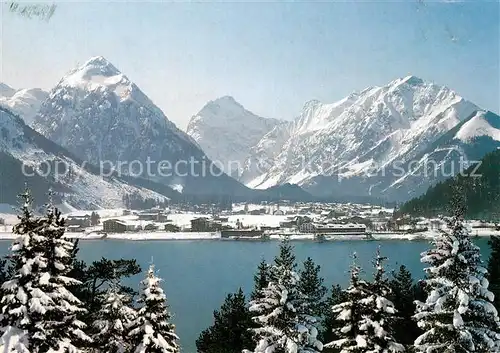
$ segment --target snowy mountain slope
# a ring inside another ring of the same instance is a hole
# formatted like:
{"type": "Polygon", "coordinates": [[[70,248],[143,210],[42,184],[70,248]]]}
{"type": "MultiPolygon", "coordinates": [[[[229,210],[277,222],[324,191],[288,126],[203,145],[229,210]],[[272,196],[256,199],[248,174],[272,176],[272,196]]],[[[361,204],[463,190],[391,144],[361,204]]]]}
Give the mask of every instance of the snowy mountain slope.
{"type": "Polygon", "coordinates": [[[449,193],[458,186],[464,191],[464,195],[468,202],[466,217],[473,219],[496,219],[496,215],[500,206],[500,170],[500,148],[496,150],[487,154],[481,158],[481,162],[474,165],[463,173],[464,177],[457,176],[446,180],[427,190],[424,195],[413,199],[404,204],[399,208],[398,213],[419,216],[433,216],[437,214],[446,214],[449,210],[449,193]]]}
{"type": "Polygon", "coordinates": [[[0,83],[0,97],[11,97],[16,91],[16,90],[9,86],[1,82],[0,83]]]}
{"type": "Polygon", "coordinates": [[[4,84],[0,83],[0,105],[5,107],[20,115],[24,119],[27,124],[31,124],[34,117],[37,113],[44,100],[48,97],[48,93],[38,88],[30,89],[24,89],[16,90],[4,84]]]}
{"type": "Polygon", "coordinates": [[[293,125],[293,123],[288,121],[284,121],[276,125],[273,129],[263,136],[257,144],[250,149],[243,165],[244,168],[242,172],[239,180],[251,187],[260,184],[259,180],[259,176],[264,176],[270,169],[273,166],[274,160],[281,151],[283,146],[290,137],[293,125]]]}
{"type": "Polygon", "coordinates": [[[232,97],[226,96],[209,102],[201,109],[199,113],[191,118],[187,128],[187,134],[191,136],[201,147],[210,159],[219,162],[227,174],[233,174],[236,169],[239,175],[243,170],[243,165],[249,154],[250,149],[258,143],[264,135],[276,127],[280,122],[275,119],[269,119],[260,117],[247,110],[232,97]]]}
{"type": "Polygon", "coordinates": [[[455,135],[455,138],[464,142],[469,142],[473,140],[477,137],[483,136],[490,137],[495,141],[500,141],[500,121],[499,117],[495,114],[491,112],[478,111],[471,118],[463,124],[455,135]]]}
{"type": "Polygon", "coordinates": [[[22,119],[4,108],[0,108],[0,203],[17,204],[16,195],[24,186],[25,181],[32,188],[36,200],[43,203],[46,198],[46,194],[50,186],[61,197],[63,202],[74,207],[87,209],[123,207],[123,195],[139,195],[144,199],[148,198],[163,200],[165,196],[145,188],[132,186],[123,180],[113,177],[104,178],[99,176],[94,167],[88,165],[86,166],[64,149],[43,137],[25,124],[22,119]]]}
{"type": "Polygon", "coordinates": [[[80,158],[94,164],[104,163],[108,165],[113,165],[125,174],[134,174],[175,188],[180,191],[196,194],[215,194],[220,193],[241,194],[252,192],[244,186],[226,175],[218,175],[218,168],[209,169],[211,163],[192,139],[170,122],[159,108],[127,77],[103,57],[94,57],[62,78],[60,82],[51,91],[48,98],[42,106],[33,124],[33,128],[49,139],[66,148],[80,158]]]}
{"type": "Polygon", "coordinates": [[[485,155],[500,148],[500,116],[491,112],[477,111],[440,138],[436,142],[414,159],[417,163],[412,166],[411,171],[395,181],[383,191],[389,194],[394,194],[395,190],[406,189],[410,196],[418,196],[426,192],[430,183],[432,185],[439,181],[442,181],[464,171],[469,167],[476,166],[485,155]]]}
{"type": "Polygon", "coordinates": [[[326,193],[341,196],[353,196],[353,190],[361,190],[371,196],[384,198],[399,201],[404,201],[421,195],[426,192],[429,187],[453,176],[472,166],[476,165],[486,154],[500,148],[500,142],[494,138],[500,131],[500,117],[492,112],[477,111],[446,133],[420,153],[410,160],[398,160],[392,165],[388,165],[382,170],[370,170],[371,175],[356,175],[346,178],[339,176],[318,176],[311,178],[304,187],[313,194],[326,193]],[[463,141],[461,136],[474,136],[463,141]],[[483,125],[484,121],[491,121],[488,125],[483,125]],[[484,134],[485,128],[491,136],[484,134]]]}
{"type": "MultiPolygon", "coordinates": [[[[295,183],[301,185],[308,191],[318,195],[338,193],[343,195],[385,197],[396,199],[408,199],[418,191],[411,189],[416,185],[394,184],[397,180],[405,180],[404,175],[411,174],[411,170],[404,170],[401,175],[393,175],[396,167],[407,166],[410,162],[421,158],[421,154],[448,132],[476,112],[479,108],[446,87],[427,82],[413,76],[391,81],[387,86],[369,88],[361,92],[353,94],[334,104],[323,104],[317,101],[307,102],[301,114],[294,122],[288,138],[277,155],[269,158],[272,167],[246,184],[258,188],[267,188],[274,185],[286,183],[295,183]]],[[[419,191],[429,186],[430,180],[421,177],[419,191]]],[[[476,129],[478,134],[484,134],[476,129]]]]}

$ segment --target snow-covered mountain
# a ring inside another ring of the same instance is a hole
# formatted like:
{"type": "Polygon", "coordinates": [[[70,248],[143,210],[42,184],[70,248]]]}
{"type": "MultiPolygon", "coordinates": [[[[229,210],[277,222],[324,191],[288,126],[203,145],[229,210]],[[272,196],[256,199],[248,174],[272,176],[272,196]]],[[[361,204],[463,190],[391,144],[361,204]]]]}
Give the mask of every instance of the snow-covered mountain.
{"type": "Polygon", "coordinates": [[[471,166],[479,166],[480,160],[488,153],[500,148],[500,116],[490,112],[478,110],[464,120],[433,143],[428,148],[413,159],[414,163],[411,168],[405,164],[405,170],[412,170],[396,180],[384,191],[390,195],[396,195],[401,190],[407,190],[411,192],[411,196],[419,196],[427,191],[429,186],[464,171],[471,166]]]}
{"type": "MultiPolygon", "coordinates": [[[[450,131],[466,120],[470,123],[463,126],[467,131],[456,136],[481,136],[492,131],[478,118],[472,118],[480,108],[460,96],[449,88],[425,81],[412,75],[390,82],[387,86],[370,88],[352,94],[338,102],[329,104],[313,101],[306,103],[300,116],[291,124],[282,126],[280,132],[264,136],[257,146],[254,161],[250,159],[243,177],[249,187],[263,188],[286,183],[299,184],[315,195],[364,196],[384,197],[397,200],[406,200],[425,191],[428,186],[445,175],[429,178],[415,175],[413,171],[425,158],[437,158],[436,163],[447,166],[458,157],[448,158],[437,151],[444,146],[435,144],[450,131]],[[264,168],[259,175],[255,170],[256,161],[264,161],[268,169],[264,168]]],[[[461,158],[468,160],[472,152],[461,147],[461,158]]],[[[475,146],[474,150],[492,150],[494,143],[487,146],[475,146]]],[[[471,144],[462,138],[463,147],[471,144]]]]}
{"type": "Polygon", "coordinates": [[[224,174],[219,176],[217,167],[210,170],[211,162],[191,137],[177,128],[149,98],[126,76],[103,57],[94,57],[62,78],[55,88],[50,91],[49,96],[42,106],[33,124],[34,129],[79,157],[93,164],[105,163],[114,165],[124,173],[138,175],[168,185],[177,190],[195,194],[242,194],[250,192],[245,186],[224,174]]]}
{"type": "Polygon", "coordinates": [[[31,124],[32,120],[39,110],[42,103],[48,96],[49,93],[39,88],[27,89],[22,89],[16,90],[3,83],[0,83],[0,106],[3,106],[11,110],[22,117],[27,124],[31,124]]]}
{"type": "Polygon", "coordinates": [[[0,97],[11,97],[16,91],[16,90],[9,86],[5,84],[0,82],[0,97]]]}
{"type": "Polygon", "coordinates": [[[293,126],[293,123],[289,121],[282,121],[266,134],[261,139],[256,145],[250,148],[244,163],[244,168],[240,175],[240,181],[246,184],[263,175],[269,171],[273,165],[274,161],[281,151],[283,146],[290,137],[293,126]]]}
{"type": "Polygon", "coordinates": [[[458,126],[458,131],[454,134],[454,139],[461,141],[464,143],[468,144],[480,138],[489,138],[493,141],[500,141],[500,120],[497,115],[491,112],[478,111],[469,119],[468,119],[458,126]]]}
{"type": "Polygon", "coordinates": [[[0,107],[0,204],[17,204],[16,196],[24,187],[24,183],[28,184],[32,190],[37,202],[42,203],[46,201],[46,196],[50,186],[62,199],[62,202],[70,206],[83,209],[124,207],[123,200],[124,195],[131,195],[145,199],[165,200],[165,196],[157,192],[141,187],[133,186],[126,180],[112,176],[104,178],[98,175],[99,169],[89,165],[85,165],[65,149],[48,140],[25,124],[23,120],[9,110],[0,107]]]}
{"type": "Polygon", "coordinates": [[[277,126],[281,122],[277,120],[265,118],[258,116],[247,110],[231,96],[225,96],[209,102],[201,109],[199,113],[192,117],[187,128],[187,133],[197,142],[212,161],[217,161],[226,173],[234,176],[237,171],[237,175],[241,174],[245,160],[249,157],[249,152],[251,148],[258,144],[262,137],[277,126]]]}

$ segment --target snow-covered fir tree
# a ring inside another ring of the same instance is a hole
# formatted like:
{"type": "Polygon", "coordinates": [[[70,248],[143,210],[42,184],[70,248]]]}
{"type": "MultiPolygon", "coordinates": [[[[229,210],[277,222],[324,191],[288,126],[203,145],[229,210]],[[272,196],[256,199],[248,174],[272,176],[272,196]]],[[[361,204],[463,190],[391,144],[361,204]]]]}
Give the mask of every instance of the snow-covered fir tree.
{"type": "Polygon", "coordinates": [[[266,261],[262,259],[257,268],[257,271],[254,276],[254,288],[251,294],[251,299],[253,300],[258,299],[260,295],[263,288],[267,287],[269,281],[270,273],[269,275],[270,270],[269,266],[266,261]]]}
{"type": "Polygon", "coordinates": [[[365,336],[365,332],[360,329],[360,324],[365,313],[365,308],[363,303],[370,295],[369,283],[360,278],[361,269],[357,264],[357,257],[355,253],[353,255],[353,262],[350,269],[350,282],[349,286],[341,296],[346,300],[332,307],[332,312],[337,324],[331,326],[335,326],[333,334],[337,339],[324,345],[325,347],[338,349],[341,353],[353,352],[358,353],[365,352],[367,348],[365,336]]]}
{"type": "Polygon", "coordinates": [[[86,324],[78,320],[77,315],[84,312],[79,300],[70,292],[69,288],[80,283],[67,275],[71,270],[71,254],[74,243],[64,238],[64,223],[59,211],[49,204],[46,217],[34,217],[31,208],[32,201],[29,189],[21,196],[24,201],[21,211],[20,222],[14,228],[14,233],[20,235],[13,243],[11,257],[15,270],[13,278],[3,284],[4,295],[2,299],[2,319],[5,334],[18,332],[17,344],[8,348],[9,351],[22,352],[48,352],[57,351],[80,352],[91,339],[82,331],[86,324]]]}
{"type": "Polygon", "coordinates": [[[497,310],[500,310],[500,236],[491,236],[488,242],[491,251],[487,266],[488,272],[489,288],[494,295],[494,304],[497,310]]]}
{"type": "Polygon", "coordinates": [[[411,273],[405,265],[401,265],[398,271],[392,271],[392,278],[389,283],[391,290],[390,298],[397,309],[397,321],[394,325],[394,336],[397,341],[407,347],[412,346],[416,338],[421,334],[421,330],[418,328],[417,323],[413,318],[415,311],[415,300],[425,300],[425,294],[420,282],[415,283],[411,273]]]}
{"type": "Polygon", "coordinates": [[[368,296],[360,301],[362,308],[362,317],[359,323],[359,329],[360,333],[357,340],[358,346],[365,345],[365,352],[379,353],[402,352],[405,350],[404,346],[396,341],[393,335],[393,325],[396,319],[396,309],[393,303],[388,298],[391,292],[388,280],[385,275],[385,270],[383,264],[386,258],[381,256],[379,248],[374,262],[375,271],[373,281],[368,284],[368,296]]]}
{"type": "Polygon", "coordinates": [[[493,295],[488,289],[487,271],[482,265],[479,248],[473,244],[470,238],[468,229],[464,226],[463,217],[465,213],[465,203],[461,200],[457,200],[458,194],[453,201],[454,213],[447,221],[448,229],[433,241],[433,248],[423,253],[421,261],[427,264],[425,286],[428,295],[425,302],[416,302],[417,306],[415,317],[424,333],[415,340],[414,347],[417,352],[427,353],[432,352],[461,352],[465,353],[474,352],[500,352],[500,324],[497,311],[493,305],[493,295]]]}
{"type": "Polygon", "coordinates": [[[119,280],[114,280],[109,287],[103,296],[103,304],[97,315],[97,319],[94,323],[94,327],[97,331],[93,336],[94,345],[103,353],[124,353],[130,351],[130,339],[128,336],[128,329],[132,322],[137,318],[136,311],[128,305],[132,300],[127,294],[121,293],[120,288],[119,280]]]}
{"type": "Polygon", "coordinates": [[[178,343],[178,337],[175,332],[175,326],[170,322],[171,317],[166,300],[166,297],[160,285],[160,279],[155,274],[154,265],[150,265],[146,278],[141,282],[141,292],[139,302],[141,305],[137,313],[137,318],[133,321],[129,335],[132,345],[131,352],[138,353],[178,353],[180,350],[178,343]]]}
{"type": "Polygon", "coordinates": [[[303,262],[303,268],[299,272],[299,280],[298,287],[301,293],[305,295],[305,310],[308,314],[317,318],[322,317],[326,309],[325,296],[328,290],[323,284],[324,280],[320,275],[320,266],[315,264],[313,260],[309,257],[303,262]]]}
{"type": "Polygon", "coordinates": [[[46,217],[43,218],[43,225],[39,232],[46,239],[47,265],[48,272],[50,275],[48,296],[52,299],[54,306],[53,310],[50,311],[47,326],[50,330],[49,338],[57,343],[56,349],[76,353],[84,351],[91,341],[90,337],[84,332],[86,324],[79,319],[79,316],[87,312],[82,303],[70,290],[76,286],[81,284],[81,282],[69,276],[73,268],[73,260],[72,255],[74,248],[74,243],[69,239],[65,237],[65,224],[63,219],[59,210],[53,206],[51,202],[47,205],[46,217]]]}
{"type": "Polygon", "coordinates": [[[213,312],[214,320],[212,325],[201,333],[196,342],[197,351],[201,353],[241,353],[243,349],[252,346],[252,334],[250,330],[253,324],[245,297],[241,288],[235,293],[228,294],[220,309],[213,312]]]}
{"type": "MultiPolygon", "coordinates": [[[[331,288],[330,293],[325,302],[325,310],[323,314],[323,318],[321,324],[322,331],[321,332],[322,342],[331,342],[336,340],[339,338],[336,333],[337,329],[342,326],[342,323],[338,321],[336,317],[332,315],[331,308],[336,305],[341,303],[345,301],[346,292],[342,288],[339,284],[334,284],[331,288]]],[[[328,348],[326,351],[329,352],[328,348]]]]}
{"type": "Polygon", "coordinates": [[[268,285],[260,291],[255,300],[250,302],[250,311],[254,314],[253,319],[258,327],[253,329],[256,342],[255,353],[313,353],[321,351],[323,347],[322,343],[318,340],[317,319],[306,314],[304,307],[306,302],[305,297],[298,289],[299,276],[295,270],[296,266],[293,249],[287,237],[280,245],[280,253],[276,258],[270,270],[270,276],[268,285]]]}
{"type": "Polygon", "coordinates": [[[12,333],[16,332],[17,338],[12,340],[15,344],[7,348],[11,352],[31,353],[36,352],[45,352],[58,344],[49,339],[47,323],[48,312],[54,308],[54,303],[51,297],[46,293],[50,291],[50,274],[48,268],[48,263],[46,247],[46,237],[39,232],[45,222],[41,219],[34,216],[32,209],[33,202],[30,191],[26,189],[24,193],[20,195],[22,202],[21,213],[18,217],[20,222],[13,227],[13,233],[17,235],[11,248],[11,259],[15,273],[12,278],[2,284],[3,296],[1,300],[2,310],[2,342],[10,341],[12,333]]]}

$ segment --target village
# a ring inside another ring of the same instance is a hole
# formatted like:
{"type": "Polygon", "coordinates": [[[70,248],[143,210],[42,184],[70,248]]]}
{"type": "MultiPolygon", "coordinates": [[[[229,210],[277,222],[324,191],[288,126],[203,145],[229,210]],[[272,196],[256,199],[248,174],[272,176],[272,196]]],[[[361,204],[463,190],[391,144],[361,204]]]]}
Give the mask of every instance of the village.
{"type": "MultiPolygon", "coordinates": [[[[213,205],[201,205],[185,207],[153,208],[145,210],[120,209],[91,211],[72,211],[65,213],[67,232],[81,239],[110,238],[121,238],[133,240],[154,239],[221,239],[266,240],[288,235],[291,239],[324,241],[329,240],[337,240],[407,239],[414,240],[430,238],[438,233],[445,225],[441,218],[415,218],[407,216],[398,216],[395,210],[381,206],[349,203],[344,204],[316,203],[297,203],[282,202],[254,204],[244,203],[231,205],[230,209],[221,210],[213,205]]],[[[500,232],[499,224],[478,220],[467,222],[473,236],[489,235],[500,232]]],[[[6,238],[16,217],[0,218],[0,230],[6,238]]]]}

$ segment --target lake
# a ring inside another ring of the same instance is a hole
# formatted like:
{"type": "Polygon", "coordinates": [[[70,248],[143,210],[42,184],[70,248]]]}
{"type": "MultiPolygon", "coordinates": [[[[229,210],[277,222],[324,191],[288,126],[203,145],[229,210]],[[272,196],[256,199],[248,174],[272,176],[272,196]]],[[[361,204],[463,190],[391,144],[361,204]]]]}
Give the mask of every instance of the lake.
{"type": "MultiPolygon", "coordinates": [[[[127,258],[136,258],[145,271],[150,262],[154,261],[159,276],[164,279],[163,287],[167,295],[184,353],[196,353],[195,341],[201,331],[211,324],[213,311],[219,308],[227,293],[236,291],[240,286],[247,294],[252,290],[254,272],[261,258],[271,262],[278,249],[278,242],[210,241],[150,241],[90,240],[80,242],[80,258],[88,262],[105,257],[110,259],[127,258]]],[[[345,286],[348,282],[348,271],[353,250],[357,252],[360,264],[368,275],[372,274],[371,262],[379,244],[383,255],[388,257],[387,273],[404,263],[417,278],[423,274],[419,254],[430,246],[428,242],[390,241],[341,241],[320,243],[312,242],[294,242],[297,259],[301,262],[309,256],[321,267],[325,283],[329,288],[333,283],[345,286]]],[[[487,238],[479,238],[476,243],[481,247],[484,262],[489,254],[487,238]]],[[[0,245],[0,255],[7,254],[10,242],[2,241],[0,245]]],[[[142,275],[136,277],[128,284],[138,288],[142,275]]]]}

